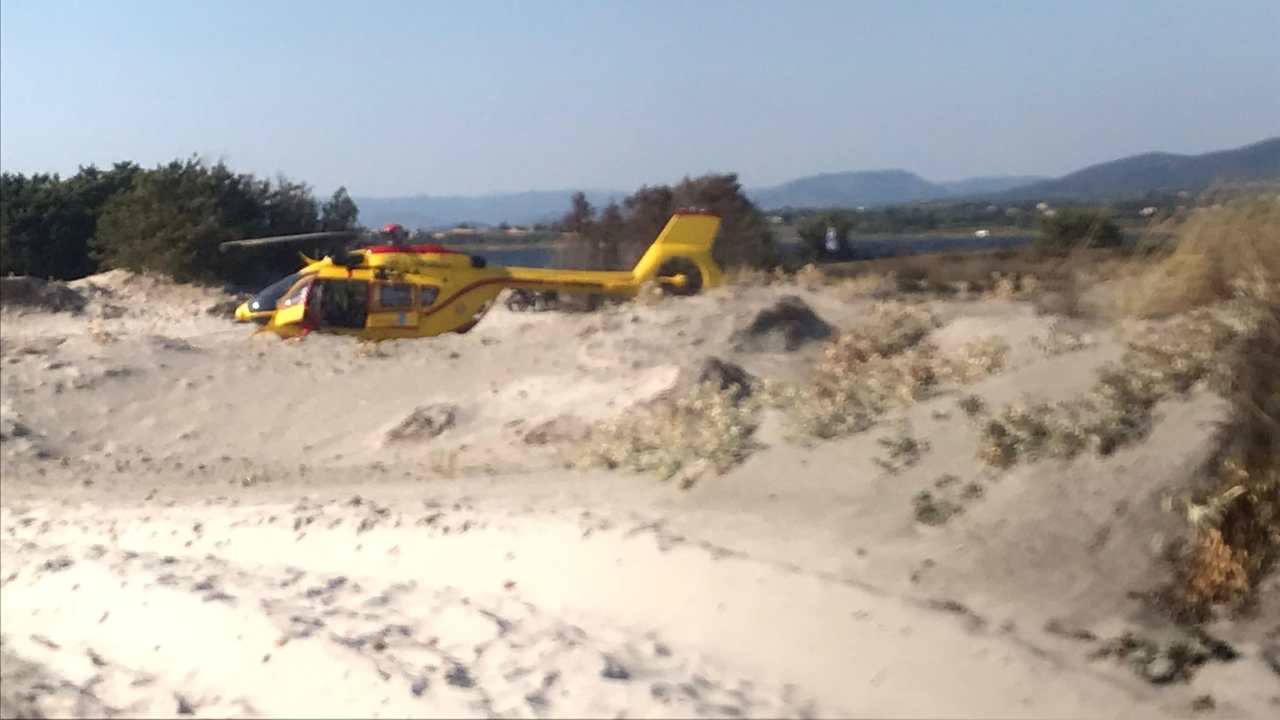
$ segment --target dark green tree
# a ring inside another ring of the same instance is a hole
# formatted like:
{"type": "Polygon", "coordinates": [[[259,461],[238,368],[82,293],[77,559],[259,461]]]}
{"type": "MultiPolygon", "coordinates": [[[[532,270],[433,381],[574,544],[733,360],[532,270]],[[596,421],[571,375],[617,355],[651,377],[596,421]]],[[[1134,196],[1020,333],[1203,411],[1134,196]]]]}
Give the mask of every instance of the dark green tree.
{"type": "Polygon", "coordinates": [[[251,286],[260,285],[297,268],[299,257],[293,249],[282,248],[222,254],[217,246],[224,241],[264,235],[306,232],[317,228],[316,202],[304,186],[282,179],[276,184],[257,180],[251,175],[234,173],[221,163],[209,167],[195,159],[174,162],[139,174],[130,191],[116,196],[106,204],[93,247],[95,256],[102,266],[163,273],[178,281],[224,281],[251,286]]]}
{"type": "Polygon", "coordinates": [[[339,187],[324,204],[321,209],[320,221],[321,229],[326,231],[347,230],[357,228],[359,209],[345,187],[339,187]]]}
{"type": "Polygon", "coordinates": [[[624,269],[624,263],[622,257],[622,245],[626,227],[620,206],[615,202],[611,202],[602,212],[593,234],[600,251],[600,266],[605,269],[618,270],[624,269]]]}
{"type": "Polygon", "coordinates": [[[108,200],[130,188],[140,169],[132,163],[117,163],[109,170],[101,170],[94,166],[82,167],[76,175],[64,180],[55,175],[38,174],[28,177],[20,174],[4,173],[0,178],[0,272],[65,279],[82,277],[98,270],[89,250],[101,214],[108,200]]]}
{"type": "Polygon", "coordinates": [[[766,267],[779,261],[776,246],[764,215],[745,197],[735,174],[686,178],[674,186],[644,186],[625,199],[621,206],[594,222],[590,207],[580,192],[573,197],[573,208],[561,223],[561,229],[586,228],[569,245],[569,251],[562,256],[582,267],[627,268],[636,262],[678,209],[697,207],[720,215],[721,225],[713,251],[717,262],[726,267],[744,265],[766,267]]]}
{"type": "Polygon", "coordinates": [[[581,236],[585,236],[593,223],[595,211],[583,192],[576,192],[571,197],[571,209],[561,220],[560,225],[563,232],[575,233],[581,236]]]}

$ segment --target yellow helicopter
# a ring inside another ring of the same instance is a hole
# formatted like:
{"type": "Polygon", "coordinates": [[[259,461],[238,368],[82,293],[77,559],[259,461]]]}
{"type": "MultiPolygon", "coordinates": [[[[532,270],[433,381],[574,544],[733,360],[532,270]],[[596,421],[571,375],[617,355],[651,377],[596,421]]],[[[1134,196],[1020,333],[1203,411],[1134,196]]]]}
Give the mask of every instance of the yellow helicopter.
{"type": "MultiPolygon", "coordinates": [[[[355,336],[365,340],[429,337],[451,332],[466,333],[480,321],[504,289],[512,289],[619,297],[633,297],[648,283],[657,283],[669,294],[686,295],[723,284],[723,273],[712,257],[712,246],[721,222],[715,213],[693,209],[677,211],[630,272],[491,266],[481,257],[435,245],[411,245],[404,242],[403,231],[391,233],[390,244],[368,246],[315,259],[303,255],[304,268],[270,285],[234,310],[236,321],[259,323],[260,330],[288,338],[316,332],[355,336]]],[[[223,242],[222,249],[356,237],[353,230],[223,242]]]]}

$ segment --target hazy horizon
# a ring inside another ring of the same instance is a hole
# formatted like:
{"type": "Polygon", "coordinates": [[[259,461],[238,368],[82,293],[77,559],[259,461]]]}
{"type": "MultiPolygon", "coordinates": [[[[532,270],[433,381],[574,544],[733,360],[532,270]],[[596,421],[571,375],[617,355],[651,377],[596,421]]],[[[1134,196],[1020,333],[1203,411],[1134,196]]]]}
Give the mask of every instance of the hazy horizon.
{"type": "Polygon", "coordinates": [[[0,7],[0,165],[5,171],[74,173],[79,166],[129,160],[148,166],[195,154],[264,176],[282,173],[326,193],[342,184],[359,197],[468,196],[575,188],[617,191],[714,171],[735,171],[748,188],[773,185],[802,176],[853,170],[904,169],[936,182],[995,175],[1060,175],[1090,164],[1151,151],[1196,154],[1254,143],[1280,133],[1280,5],[1274,2],[1109,4],[1096,0],[1063,6],[1041,4],[816,2],[592,3],[581,2],[495,3],[372,2],[363,7],[333,2],[88,2],[76,5],[7,0],[0,7]]]}

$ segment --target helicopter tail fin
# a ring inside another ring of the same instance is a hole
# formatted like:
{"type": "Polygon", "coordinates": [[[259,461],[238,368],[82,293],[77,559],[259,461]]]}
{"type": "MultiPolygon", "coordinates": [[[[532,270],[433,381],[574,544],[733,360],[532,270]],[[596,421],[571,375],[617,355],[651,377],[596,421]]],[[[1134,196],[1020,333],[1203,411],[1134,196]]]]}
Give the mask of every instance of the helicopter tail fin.
{"type": "Polygon", "coordinates": [[[639,260],[631,273],[637,283],[655,280],[672,285],[677,291],[696,292],[700,289],[714,287],[723,283],[723,274],[712,255],[712,247],[721,223],[719,216],[700,210],[682,210],[675,213],[653,243],[639,260]]]}

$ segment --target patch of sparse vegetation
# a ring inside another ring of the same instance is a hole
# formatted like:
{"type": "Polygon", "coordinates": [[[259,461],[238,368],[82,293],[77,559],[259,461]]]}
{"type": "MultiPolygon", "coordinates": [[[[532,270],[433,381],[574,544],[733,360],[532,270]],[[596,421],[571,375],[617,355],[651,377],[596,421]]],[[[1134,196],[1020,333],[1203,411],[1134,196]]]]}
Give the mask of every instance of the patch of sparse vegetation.
{"type": "Polygon", "coordinates": [[[914,514],[916,521],[924,525],[937,526],[943,525],[954,516],[964,511],[962,506],[955,502],[937,497],[929,491],[921,491],[913,497],[914,514]]]}
{"type": "Polygon", "coordinates": [[[941,490],[942,489],[950,487],[960,482],[960,478],[953,474],[944,474],[936,479],[934,482],[934,487],[941,490]]]}
{"type": "Polygon", "coordinates": [[[926,440],[917,438],[912,434],[910,426],[904,423],[900,426],[897,434],[891,437],[882,437],[877,441],[886,450],[887,458],[875,457],[875,463],[890,473],[896,473],[917,463],[924,452],[927,452],[930,446],[926,440]]]}
{"type": "Polygon", "coordinates": [[[969,394],[962,397],[957,401],[957,405],[967,417],[973,418],[978,416],[986,411],[986,403],[980,396],[973,394],[969,394]]]}
{"type": "Polygon", "coordinates": [[[1221,361],[1236,332],[1231,327],[1207,314],[1197,314],[1149,333],[1132,342],[1120,363],[1103,367],[1087,397],[1055,404],[1022,402],[1009,405],[985,423],[977,456],[984,462],[998,468],[1009,468],[1021,459],[1033,460],[1044,457],[1070,459],[1090,449],[1104,456],[1147,435],[1153,422],[1152,412],[1157,402],[1170,396],[1187,392],[1203,379],[1219,390],[1227,381],[1221,361]]]}
{"type": "Polygon", "coordinates": [[[866,323],[841,334],[826,346],[811,382],[803,385],[769,384],[763,397],[770,405],[786,410],[796,436],[829,439],[860,432],[872,427],[884,413],[894,406],[908,405],[932,396],[944,383],[968,383],[1005,369],[1009,345],[997,337],[978,339],[951,355],[944,355],[927,338],[939,321],[924,309],[898,303],[875,304],[866,323]]]}
{"type": "Polygon", "coordinates": [[[937,325],[937,320],[926,311],[905,305],[882,303],[874,306],[866,323],[837,337],[826,349],[819,367],[819,373],[831,376],[842,376],[858,371],[862,365],[876,357],[891,357],[919,344],[937,325]]]}
{"type": "Polygon", "coordinates": [[[595,426],[582,446],[577,464],[582,467],[624,468],[639,472],[655,473],[665,480],[680,474],[689,482],[707,471],[724,472],[744,459],[754,446],[755,412],[758,406],[752,398],[743,398],[732,390],[707,383],[697,386],[692,393],[595,426]]]}
{"type": "Polygon", "coordinates": [[[1044,337],[1035,336],[1031,340],[1032,344],[1043,354],[1050,357],[1078,351],[1091,347],[1097,343],[1090,337],[1063,329],[1060,324],[1055,323],[1044,337]]]}
{"type": "Polygon", "coordinates": [[[886,298],[897,292],[895,277],[888,275],[869,273],[845,279],[835,286],[835,292],[843,299],[851,300],[865,298],[886,298]]]}
{"type": "Polygon", "coordinates": [[[1010,348],[1007,342],[998,336],[991,336],[967,343],[956,355],[944,359],[942,368],[944,376],[948,379],[963,384],[970,383],[1006,370],[1010,348]]]}
{"type": "Polygon", "coordinates": [[[1164,644],[1139,636],[1132,632],[1127,632],[1106,641],[1090,655],[1091,659],[1111,659],[1126,664],[1138,676],[1155,685],[1163,685],[1175,682],[1188,682],[1198,670],[1211,661],[1229,662],[1239,658],[1238,653],[1229,645],[1202,632],[1197,632],[1188,637],[1172,640],[1164,644]]]}
{"type": "Polygon", "coordinates": [[[771,405],[786,411],[795,436],[831,439],[864,431],[873,426],[886,408],[884,401],[868,389],[853,383],[839,385],[820,383],[801,385],[771,383],[766,385],[760,397],[771,405]]]}
{"type": "Polygon", "coordinates": [[[960,478],[952,474],[944,474],[933,481],[933,489],[919,492],[912,498],[915,520],[922,524],[934,526],[943,525],[954,516],[964,512],[966,506],[985,497],[985,488],[977,482],[970,482],[960,486],[960,478]]]}
{"type": "Polygon", "coordinates": [[[99,345],[107,345],[115,343],[118,340],[116,335],[106,330],[102,322],[94,320],[89,323],[89,335],[92,341],[99,345]]]}

